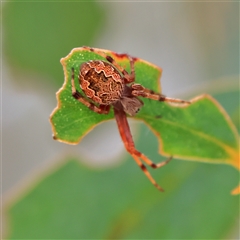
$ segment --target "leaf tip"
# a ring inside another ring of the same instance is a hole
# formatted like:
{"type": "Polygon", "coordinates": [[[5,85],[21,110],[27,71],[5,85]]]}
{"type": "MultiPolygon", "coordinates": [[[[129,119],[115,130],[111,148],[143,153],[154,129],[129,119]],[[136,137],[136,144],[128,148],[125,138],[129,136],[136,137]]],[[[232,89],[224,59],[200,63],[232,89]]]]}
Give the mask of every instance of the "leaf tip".
{"type": "Polygon", "coordinates": [[[233,195],[237,195],[240,194],[240,184],[235,188],[231,191],[232,196],[233,195]]]}
{"type": "Polygon", "coordinates": [[[61,64],[64,65],[65,65],[65,58],[61,58],[60,61],[61,64]]]}

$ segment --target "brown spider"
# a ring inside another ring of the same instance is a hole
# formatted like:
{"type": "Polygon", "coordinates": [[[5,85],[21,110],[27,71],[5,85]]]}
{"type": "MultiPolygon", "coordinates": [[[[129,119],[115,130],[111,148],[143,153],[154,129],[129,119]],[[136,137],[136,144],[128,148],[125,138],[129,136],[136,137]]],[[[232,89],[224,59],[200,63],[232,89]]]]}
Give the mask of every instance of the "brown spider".
{"type": "Polygon", "coordinates": [[[83,47],[87,50],[95,53],[105,58],[107,61],[97,60],[91,60],[80,65],[79,80],[80,86],[86,96],[84,96],[76,89],[74,81],[74,70],[72,67],[72,77],[71,81],[72,89],[72,96],[93,111],[100,114],[108,114],[112,105],[114,113],[122,140],[126,149],[131,155],[139,166],[155,187],[161,191],[164,191],[153,178],[141,160],[154,169],[159,168],[167,164],[172,158],[171,156],[163,162],[156,164],[136,149],[132,137],[128,123],[126,114],[134,116],[144,104],[138,97],[142,97],[160,101],[164,101],[182,103],[188,103],[190,102],[178,99],[169,98],[145,88],[141,84],[134,83],[135,79],[134,60],[131,56],[126,55],[129,60],[131,69],[130,74],[122,67],[110,56],[103,52],[93,48],[87,47],[83,47]]]}

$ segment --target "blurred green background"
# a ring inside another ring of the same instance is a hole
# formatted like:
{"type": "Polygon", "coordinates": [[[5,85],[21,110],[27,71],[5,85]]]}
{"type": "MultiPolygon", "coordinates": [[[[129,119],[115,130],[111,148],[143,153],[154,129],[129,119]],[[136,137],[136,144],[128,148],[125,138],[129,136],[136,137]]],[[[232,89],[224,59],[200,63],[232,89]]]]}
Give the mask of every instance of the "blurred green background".
{"type": "MultiPolygon", "coordinates": [[[[213,165],[193,162],[173,160],[169,165],[159,170],[152,171],[153,175],[167,193],[160,193],[152,186],[123,148],[115,122],[111,121],[99,125],[76,146],[71,146],[52,140],[48,117],[57,104],[55,93],[63,84],[63,73],[60,58],[65,57],[72,48],[85,45],[127,53],[149,61],[163,68],[161,83],[164,95],[187,99],[204,92],[213,94],[228,112],[234,123],[239,128],[239,3],[227,2],[104,2],[32,2],[2,2],[2,29],[3,50],[2,73],[2,170],[2,187],[4,200],[3,223],[4,237],[8,239],[91,239],[239,239],[239,196],[230,196],[230,191],[237,185],[239,177],[237,170],[228,165],[213,165]]],[[[132,132],[138,149],[157,162],[163,159],[158,153],[158,144],[155,137],[146,126],[136,121],[131,121],[132,132]]]]}

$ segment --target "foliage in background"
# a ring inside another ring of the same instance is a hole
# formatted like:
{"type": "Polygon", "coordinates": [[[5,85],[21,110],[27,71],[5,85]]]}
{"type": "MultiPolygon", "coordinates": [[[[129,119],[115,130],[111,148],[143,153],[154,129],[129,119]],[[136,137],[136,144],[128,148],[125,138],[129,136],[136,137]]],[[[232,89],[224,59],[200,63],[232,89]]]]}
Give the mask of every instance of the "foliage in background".
{"type": "Polygon", "coordinates": [[[72,47],[92,44],[94,39],[103,25],[105,18],[105,12],[99,5],[93,1],[85,2],[60,2],[57,3],[52,1],[48,2],[30,1],[32,2],[10,2],[4,5],[4,11],[3,19],[4,27],[4,42],[5,40],[4,54],[13,68],[13,70],[19,69],[27,71],[32,70],[50,77],[55,80],[46,84],[56,83],[59,87],[62,82],[61,68],[59,61],[63,53],[67,54],[72,47]]]}

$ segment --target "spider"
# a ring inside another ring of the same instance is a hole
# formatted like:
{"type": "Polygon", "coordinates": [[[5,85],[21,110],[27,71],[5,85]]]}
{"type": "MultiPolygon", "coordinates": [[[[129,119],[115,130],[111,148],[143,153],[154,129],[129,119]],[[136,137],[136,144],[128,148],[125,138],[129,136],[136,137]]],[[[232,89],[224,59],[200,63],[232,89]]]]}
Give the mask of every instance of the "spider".
{"type": "Polygon", "coordinates": [[[139,97],[147,98],[158,101],[182,103],[190,103],[190,102],[178,99],[170,98],[166,97],[162,94],[156,93],[135,82],[134,58],[126,54],[127,57],[130,63],[130,74],[122,67],[110,56],[100,50],[88,47],[82,47],[101,56],[107,60],[91,60],[80,65],[79,73],[78,77],[80,86],[85,96],[76,89],[74,81],[74,68],[72,68],[71,87],[72,85],[72,96],[91,110],[99,114],[108,114],[112,106],[113,108],[114,114],[121,137],[126,149],[130,154],[154,186],[160,191],[164,191],[162,187],[160,187],[151,175],[144,164],[146,164],[154,169],[159,168],[167,164],[172,158],[172,156],[162,162],[155,164],[147,157],[136,149],[134,143],[127,119],[127,115],[134,116],[139,111],[143,104],[139,97]]]}

